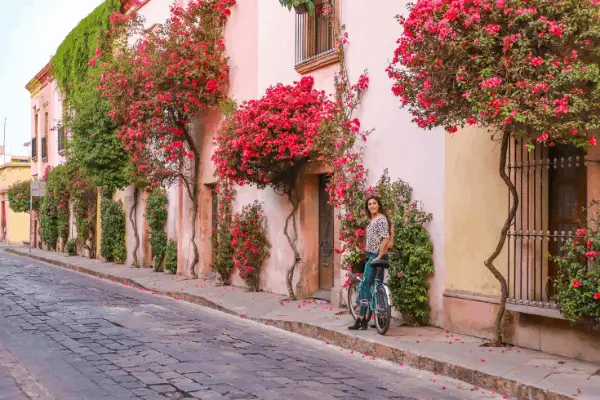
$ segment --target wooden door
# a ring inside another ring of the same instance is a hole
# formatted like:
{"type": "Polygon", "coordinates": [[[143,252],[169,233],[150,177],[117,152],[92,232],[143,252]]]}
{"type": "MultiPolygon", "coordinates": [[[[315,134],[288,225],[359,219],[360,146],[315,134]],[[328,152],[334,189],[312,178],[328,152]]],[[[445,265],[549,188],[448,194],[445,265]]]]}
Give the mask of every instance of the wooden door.
{"type": "Polygon", "coordinates": [[[329,197],[326,186],[329,181],[329,177],[325,175],[319,175],[318,210],[319,214],[318,223],[319,267],[319,288],[325,290],[329,290],[333,287],[334,281],[334,209],[333,205],[329,203],[329,197]]]}

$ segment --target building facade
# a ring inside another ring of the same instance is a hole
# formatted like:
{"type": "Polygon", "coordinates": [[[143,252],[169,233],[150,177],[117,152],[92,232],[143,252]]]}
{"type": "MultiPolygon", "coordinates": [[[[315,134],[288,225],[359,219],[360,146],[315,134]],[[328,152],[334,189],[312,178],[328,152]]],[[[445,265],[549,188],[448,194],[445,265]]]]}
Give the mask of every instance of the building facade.
{"type": "MultiPolygon", "coordinates": [[[[493,323],[500,299],[499,284],[482,263],[495,248],[509,208],[509,193],[498,173],[499,147],[486,131],[465,128],[450,137],[441,130],[424,131],[411,122],[411,116],[400,108],[385,70],[394,53],[401,28],[393,17],[406,12],[406,2],[379,0],[376,7],[366,1],[336,0],[335,23],[330,24],[318,13],[313,16],[287,11],[277,0],[238,0],[224,32],[231,73],[229,96],[238,103],[261,97],[272,84],[291,84],[305,75],[313,75],[317,88],[333,94],[333,78],[339,67],[335,39],[343,25],[350,38],[345,60],[352,82],[366,69],[371,81],[357,114],[364,129],[374,129],[363,152],[370,185],[376,182],[386,168],[392,180],[402,179],[413,187],[415,196],[434,217],[427,227],[433,243],[435,271],[430,280],[430,324],[468,334],[491,339],[493,323]]],[[[507,342],[534,349],[594,361],[600,361],[600,340],[591,331],[565,323],[556,307],[551,281],[557,274],[547,255],[556,254],[561,244],[573,234],[592,199],[600,199],[598,149],[586,155],[564,147],[527,153],[520,143],[511,144],[509,171],[518,188],[521,200],[518,215],[496,265],[509,282],[509,316],[505,330],[507,342]]],[[[343,303],[345,275],[337,255],[339,223],[325,191],[329,166],[306,168],[300,180],[300,208],[298,214],[300,264],[295,274],[294,291],[301,297],[327,298],[336,303],[343,303]]],[[[196,143],[201,150],[200,193],[196,238],[200,253],[199,276],[212,274],[212,236],[216,213],[214,166],[211,161],[213,139],[223,117],[216,109],[199,116],[193,124],[196,143]]],[[[272,252],[262,271],[260,286],[263,290],[286,295],[286,271],[293,254],[282,231],[292,205],[271,189],[237,188],[235,211],[257,199],[265,204],[272,252]]],[[[58,132],[48,129],[61,113],[61,100],[47,67],[27,86],[32,94],[32,142],[37,146],[32,163],[32,176],[41,176],[47,165],[62,162],[58,132]]],[[[180,183],[168,188],[169,210],[166,232],[178,245],[178,273],[183,273],[191,259],[191,203],[180,183]]],[[[141,243],[137,256],[143,266],[150,267],[152,262],[144,211],[147,195],[130,188],[113,195],[125,205],[128,249],[134,248],[134,227],[129,217],[131,211],[141,243]]],[[[138,10],[148,29],[167,20],[172,0],[146,0],[138,10]]],[[[124,3],[124,12],[132,12],[130,1],[124,3]]],[[[240,278],[233,276],[234,285],[244,285],[240,278]]],[[[188,0],[179,0],[178,5],[185,6],[188,0]]],[[[132,254],[128,251],[128,263],[132,262],[132,254]]]]}
{"type": "MultiPolygon", "coordinates": [[[[53,76],[51,63],[49,62],[27,83],[26,88],[29,92],[31,97],[30,107],[31,113],[31,139],[29,147],[31,159],[31,179],[36,180],[43,179],[46,169],[60,164],[65,161],[65,149],[66,139],[65,132],[62,126],[63,114],[63,98],[57,83],[53,76]]],[[[39,247],[39,220],[34,213],[33,217],[31,240],[34,247],[39,247]]]]}
{"type": "Polygon", "coordinates": [[[27,157],[9,156],[8,161],[0,166],[0,242],[8,244],[22,244],[29,240],[30,226],[29,213],[16,213],[11,208],[7,196],[7,191],[9,187],[16,183],[30,179],[30,159],[27,157]]]}

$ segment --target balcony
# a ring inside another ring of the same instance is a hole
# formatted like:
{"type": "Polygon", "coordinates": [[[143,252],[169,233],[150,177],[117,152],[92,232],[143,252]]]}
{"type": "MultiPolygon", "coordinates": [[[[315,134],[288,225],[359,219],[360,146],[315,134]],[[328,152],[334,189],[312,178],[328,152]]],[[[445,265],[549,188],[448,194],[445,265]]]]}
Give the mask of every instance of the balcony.
{"type": "Polygon", "coordinates": [[[33,161],[37,160],[37,136],[33,138],[31,142],[32,144],[32,153],[31,153],[33,161]]]}
{"type": "Polygon", "coordinates": [[[41,156],[43,161],[47,160],[48,155],[47,152],[47,137],[42,137],[41,144],[41,156]]]}

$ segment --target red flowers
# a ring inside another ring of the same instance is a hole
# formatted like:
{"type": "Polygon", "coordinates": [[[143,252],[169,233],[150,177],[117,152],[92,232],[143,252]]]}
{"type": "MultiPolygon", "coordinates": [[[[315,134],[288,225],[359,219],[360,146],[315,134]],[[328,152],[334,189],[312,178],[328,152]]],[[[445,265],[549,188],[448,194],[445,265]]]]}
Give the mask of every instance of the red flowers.
{"type": "MultiPolygon", "coordinates": [[[[539,140],[539,144],[550,145],[564,139],[591,146],[596,143],[587,127],[590,123],[581,118],[582,112],[587,114],[600,105],[600,94],[591,92],[587,83],[600,84],[600,77],[590,72],[590,67],[600,64],[600,54],[588,59],[590,38],[594,37],[593,29],[600,2],[579,1],[573,10],[559,3],[548,6],[544,0],[531,0],[522,4],[507,0],[481,1],[443,0],[416,0],[406,17],[399,17],[402,33],[387,71],[393,81],[392,91],[413,116],[413,121],[425,130],[444,126],[452,134],[456,128],[472,122],[476,115],[479,126],[503,129],[504,125],[518,125],[517,131],[545,131],[554,142],[539,140]],[[549,46],[549,50],[539,53],[540,45],[549,46]],[[573,132],[579,132],[578,137],[573,138],[573,132]]],[[[593,115],[594,127],[600,123],[600,115],[593,115]]]]}
{"type": "Polygon", "coordinates": [[[580,281],[578,280],[574,280],[572,283],[572,287],[575,288],[579,288],[580,286],[580,281]]]}
{"type": "Polygon", "coordinates": [[[600,293],[596,292],[594,295],[594,300],[600,300],[600,293]]]}
{"type": "MultiPolygon", "coordinates": [[[[191,119],[199,112],[217,104],[226,96],[229,72],[221,30],[230,14],[229,8],[236,4],[236,0],[191,0],[186,9],[174,6],[167,22],[151,32],[140,32],[142,39],[135,47],[119,49],[111,61],[101,66],[101,82],[98,89],[103,97],[108,99],[113,109],[108,113],[121,127],[117,132],[137,169],[153,182],[168,183],[180,174],[188,160],[196,157],[189,129],[191,119]]],[[[134,31],[141,29],[139,21],[120,14],[112,14],[111,19],[115,29],[125,31],[125,22],[134,31]]],[[[97,52],[91,64],[101,55],[97,52]]]]}
{"type": "Polygon", "coordinates": [[[276,183],[287,170],[297,164],[318,158],[318,151],[316,146],[323,123],[331,119],[331,113],[334,107],[332,102],[328,100],[324,92],[313,89],[314,81],[312,77],[304,77],[292,86],[279,84],[268,89],[262,99],[246,101],[225,122],[215,139],[217,147],[213,157],[219,176],[228,178],[237,183],[251,183],[263,188],[270,183],[276,183]]]}

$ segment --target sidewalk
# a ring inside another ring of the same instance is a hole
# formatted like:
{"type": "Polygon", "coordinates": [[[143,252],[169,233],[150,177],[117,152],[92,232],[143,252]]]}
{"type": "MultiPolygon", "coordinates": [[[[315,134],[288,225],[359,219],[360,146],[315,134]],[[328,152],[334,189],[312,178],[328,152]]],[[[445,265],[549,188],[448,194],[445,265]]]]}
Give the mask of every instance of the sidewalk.
{"type": "Polygon", "coordinates": [[[135,269],[131,267],[33,249],[31,255],[26,247],[2,247],[5,252],[28,257],[119,283],[208,307],[331,343],[350,350],[358,357],[376,357],[434,372],[469,383],[474,386],[523,399],[600,399],[600,365],[590,363],[519,348],[484,348],[481,339],[456,334],[433,327],[392,327],[386,336],[378,335],[375,330],[352,332],[345,328],[353,321],[344,309],[336,308],[325,302],[312,300],[291,302],[283,301],[284,296],[264,292],[250,293],[239,287],[220,287],[210,280],[190,280],[185,277],[156,273],[149,269],[135,269]]]}

